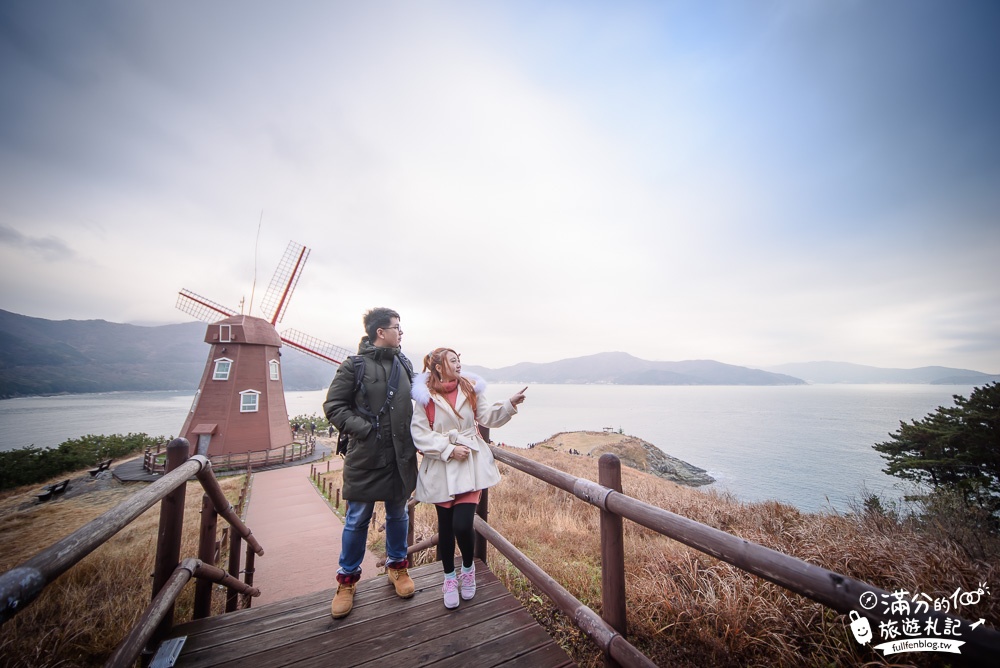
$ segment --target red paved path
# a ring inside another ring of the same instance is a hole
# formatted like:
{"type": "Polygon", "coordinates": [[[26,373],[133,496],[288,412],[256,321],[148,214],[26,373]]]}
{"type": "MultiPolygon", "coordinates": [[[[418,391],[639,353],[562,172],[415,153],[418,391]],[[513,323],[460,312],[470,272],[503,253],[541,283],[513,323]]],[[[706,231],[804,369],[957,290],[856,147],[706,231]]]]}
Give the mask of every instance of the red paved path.
{"type": "MultiPolygon", "coordinates": [[[[261,588],[261,595],[253,600],[254,607],[334,587],[339,557],[343,524],[309,478],[311,467],[309,463],[253,473],[246,517],[246,523],[263,547],[265,556],[255,558],[254,586],[261,588]]],[[[362,579],[377,576],[381,570],[376,568],[376,556],[366,551],[362,579]]],[[[343,461],[335,457],[330,470],[339,469],[343,461]]],[[[320,464],[321,470],[326,470],[326,463],[320,464]]]]}

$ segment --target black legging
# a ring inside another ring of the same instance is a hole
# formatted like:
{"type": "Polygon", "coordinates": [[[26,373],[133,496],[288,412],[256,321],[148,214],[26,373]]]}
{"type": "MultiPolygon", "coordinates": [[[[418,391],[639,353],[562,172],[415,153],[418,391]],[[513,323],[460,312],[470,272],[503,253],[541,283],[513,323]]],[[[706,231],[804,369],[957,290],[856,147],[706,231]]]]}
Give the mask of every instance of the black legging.
{"type": "Polygon", "coordinates": [[[442,563],[445,573],[452,573],[455,569],[454,560],[456,539],[462,555],[463,565],[467,568],[472,567],[474,555],[474,532],[473,525],[477,503],[461,503],[449,508],[436,506],[438,525],[439,541],[438,545],[442,563]]]}

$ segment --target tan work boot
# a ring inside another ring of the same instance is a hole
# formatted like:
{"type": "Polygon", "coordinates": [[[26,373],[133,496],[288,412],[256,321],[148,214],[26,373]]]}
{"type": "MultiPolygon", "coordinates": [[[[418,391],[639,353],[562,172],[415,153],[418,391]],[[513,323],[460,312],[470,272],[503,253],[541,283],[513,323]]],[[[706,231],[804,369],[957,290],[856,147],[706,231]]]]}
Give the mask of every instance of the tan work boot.
{"type": "Polygon", "coordinates": [[[415,589],[414,583],[408,572],[408,560],[404,560],[393,564],[387,564],[387,574],[390,581],[393,585],[398,596],[405,599],[413,596],[415,589]]]}
{"type": "Polygon", "coordinates": [[[337,574],[338,588],[331,604],[331,614],[334,619],[342,618],[346,616],[351,612],[357,583],[359,576],[354,576],[337,574]]]}

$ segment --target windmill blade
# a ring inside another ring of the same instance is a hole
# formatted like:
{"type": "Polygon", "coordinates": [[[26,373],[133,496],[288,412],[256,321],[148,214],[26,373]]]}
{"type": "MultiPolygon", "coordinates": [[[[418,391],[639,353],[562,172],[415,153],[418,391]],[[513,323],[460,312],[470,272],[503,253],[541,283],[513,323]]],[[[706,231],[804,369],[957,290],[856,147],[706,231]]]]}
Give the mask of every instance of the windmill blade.
{"type": "Polygon", "coordinates": [[[306,261],[310,253],[309,249],[293,241],[290,241],[273,277],[261,304],[261,308],[266,318],[271,313],[270,321],[273,326],[282,320],[294,289],[300,277],[306,261]]]}
{"type": "Polygon", "coordinates": [[[176,308],[204,322],[213,322],[223,318],[238,315],[236,311],[223,306],[183,288],[178,295],[176,308]]]}
{"type": "Polygon", "coordinates": [[[327,342],[293,329],[289,329],[281,332],[280,337],[283,342],[295,349],[324,361],[338,365],[352,354],[348,349],[327,342]]]}

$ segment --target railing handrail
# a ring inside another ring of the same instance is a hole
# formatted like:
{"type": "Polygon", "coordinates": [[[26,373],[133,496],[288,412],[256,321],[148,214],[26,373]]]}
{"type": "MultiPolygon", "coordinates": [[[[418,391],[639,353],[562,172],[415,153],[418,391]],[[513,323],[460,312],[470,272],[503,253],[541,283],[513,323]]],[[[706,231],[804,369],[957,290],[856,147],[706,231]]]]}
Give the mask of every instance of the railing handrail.
{"type": "Polygon", "coordinates": [[[474,528],[534,584],[543,590],[569,618],[607,654],[624,666],[632,667],[655,668],[655,664],[630,643],[595,612],[576,598],[486,522],[478,516],[474,518],[474,528]]]}
{"type": "MultiPolygon", "coordinates": [[[[243,468],[251,464],[262,466],[274,464],[283,464],[308,458],[315,452],[316,444],[315,439],[310,439],[306,442],[294,442],[280,448],[275,448],[238,453],[239,459],[235,459],[232,453],[207,456],[215,471],[226,471],[243,468]],[[275,459],[270,457],[271,452],[275,452],[275,459]]],[[[147,448],[143,456],[143,469],[150,473],[159,473],[166,470],[166,463],[157,463],[157,457],[164,454],[165,450],[159,450],[159,443],[157,449],[154,453],[151,448],[147,448]]]]}
{"type": "MultiPolygon", "coordinates": [[[[831,608],[843,614],[850,612],[862,593],[870,590],[882,600],[891,600],[892,594],[862,581],[834,572],[654,506],[589,480],[577,477],[492,445],[491,450],[497,460],[570,493],[584,501],[603,510],[633,521],[643,526],[831,608]]],[[[967,620],[955,615],[929,610],[925,612],[912,611],[910,616],[923,622],[932,619],[957,621],[972,632],[961,637],[965,648],[975,655],[996,659],[1000,654],[1000,633],[982,625],[975,627],[967,620]]],[[[888,609],[880,612],[877,606],[871,610],[856,610],[859,614],[877,623],[891,620],[888,609]]]]}
{"type": "Polygon", "coordinates": [[[18,566],[0,575],[0,624],[4,623],[36,598],[47,585],[96,549],[156,503],[208,466],[208,461],[204,456],[195,455],[181,466],[146,488],[134,494],[117,506],[91,521],[76,531],[33,556],[18,566]]]}
{"type": "Polygon", "coordinates": [[[189,444],[185,439],[176,439],[168,446],[169,470],[167,474],[63,539],[46,548],[18,566],[0,575],[0,626],[33,601],[48,584],[99,547],[156,503],[161,502],[160,530],[158,534],[157,571],[164,566],[162,578],[154,576],[152,601],[139,622],[123,640],[109,658],[108,666],[132,665],[144,646],[172,624],[173,606],[183,586],[192,578],[224,584],[234,595],[257,596],[261,592],[252,586],[253,557],[265,552],[228,500],[213,472],[211,461],[201,454],[188,458],[189,444]],[[231,548],[238,551],[241,539],[247,542],[246,583],[238,579],[239,562],[230,560],[230,573],[206,561],[209,557],[178,559],[169,553],[179,548],[185,485],[193,477],[198,480],[205,492],[205,508],[224,517],[232,529],[231,548]],[[171,548],[162,554],[160,548],[168,544],[171,548]],[[164,517],[170,517],[169,528],[164,525],[164,517]]]}
{"type": "Polygon", "coordinates": [[[222,569],[194,558],[185,558],[174,570],[164,587],[159,591],[131,631],[116,648],[105,663],[107,667],[132,666],[136,658],[154,635],[159,625],[167,615],[186,584],[193,578],[199,578],[218,583],[247,596],[259,596],[259,590],[238,580],[222,569]]]}

